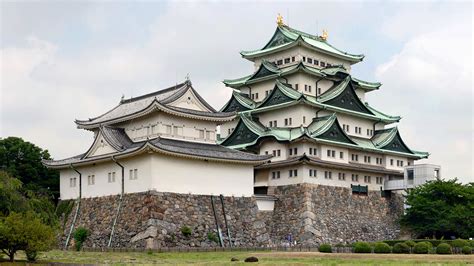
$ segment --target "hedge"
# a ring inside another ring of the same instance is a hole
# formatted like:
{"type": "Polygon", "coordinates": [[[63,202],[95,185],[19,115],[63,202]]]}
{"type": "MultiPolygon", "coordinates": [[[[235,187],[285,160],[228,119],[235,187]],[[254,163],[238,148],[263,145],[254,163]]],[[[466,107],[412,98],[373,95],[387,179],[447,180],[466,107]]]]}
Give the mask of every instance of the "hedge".
{"type": "Polygon", "coordinates": [[[450,243],[452,247],[458,248],[462,248],[462,247],[470,245],[468,244],[470,243],[466,240],[462,239],[458,239],[454,240],[450,243]]]}

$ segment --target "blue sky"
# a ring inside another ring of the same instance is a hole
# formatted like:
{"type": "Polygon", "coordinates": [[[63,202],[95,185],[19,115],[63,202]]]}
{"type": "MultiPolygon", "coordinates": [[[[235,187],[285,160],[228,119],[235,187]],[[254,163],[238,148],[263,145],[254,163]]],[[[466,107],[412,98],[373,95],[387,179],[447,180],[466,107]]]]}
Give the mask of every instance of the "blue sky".
{"type": "Polygon", "coordinates": [[[402,135],[412,148],[431,152],[430,160],[418,161],[442,164],[444,177],[459,177],[464,181],[473,180],[472,40],[472,2],[384,2],[380,1],[360,2],[349,1],[331,2],[248,2],[244,1],[206,2],[103,2],[81,1],[67,2],[51,1],[14,3],[2,1],[1,6],[1,107],[0,136],[20,136],[48,150],[57,159],[85,152],[92,141],[92,133],[75,128],[73,120],[96,116],[115,106],[124,94],[126,98],[169,86],[182,81],[188,72],[195,87],[215,108],[220,108],[229,97],[231,91],[220,82],[226,78],[235,78],[248,74],[253,70],[252,63],[241,58],[238,51],[260,48],[269,40],[275,28],[276,14],[281,13],[290,26],[311,33],[319,33],[324,29],[329,30],[329,42],[339,48],[352,53],[364,53],[366,57],[363,62],[353,66],[353,76],[370,81],[379,81],[384,84],[380,90],[367,96],[369,103],[385,112],[404,117],[399,125],[402,135]]]}

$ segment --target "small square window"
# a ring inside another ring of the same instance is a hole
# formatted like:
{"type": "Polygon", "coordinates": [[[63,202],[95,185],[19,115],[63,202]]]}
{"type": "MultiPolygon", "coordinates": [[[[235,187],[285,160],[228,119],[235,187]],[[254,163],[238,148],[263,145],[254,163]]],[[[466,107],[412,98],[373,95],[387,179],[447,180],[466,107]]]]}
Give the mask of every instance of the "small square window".
{"type": "Polygon", "coordinates": [[[313,63],[313,60],[310,58],[309,59],[308,57],[307,62],[311,64],[313,63]]]}

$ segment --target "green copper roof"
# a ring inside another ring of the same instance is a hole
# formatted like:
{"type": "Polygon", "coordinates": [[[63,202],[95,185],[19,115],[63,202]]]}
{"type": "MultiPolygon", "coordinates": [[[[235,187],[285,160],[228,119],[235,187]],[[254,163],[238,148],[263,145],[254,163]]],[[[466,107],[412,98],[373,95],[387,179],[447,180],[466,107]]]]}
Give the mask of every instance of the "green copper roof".
{"type": "Polygon", "coordinates": [[[234,90],[232,94],[231,99],[221,108],[221,112],[240,112],[249,110],[254,109],[256,105],[254,101],[251,100],[251,99],[239,92],[234,90]]]}
{"type": "Polygon", "coordinates": [[[277,27],[274,34],[270,40],[262,49],[251,51],[242,51],[241,55],[245,58],[251,59],[278,51],[284,50],[299,44],[306,46],[309,48],[355,63],[361,61],[364,57],[364,55],[358,55],[347,53],[336,48],[318,36],[309,34],[296,30],[285,25],[282,25],[277,27]]]}
{"type": "Polygon", "coordinates": [[[323,103],[330,105],[335,106],[354,111],[364,113],[371,115],[374,115],[365,105],[360,99],[355,92],[355,90],[353,87],[351,76],[348,75],[345,79],[338,83],[318,97],[317,96],[317,100],[323,103]]]}
{"type": "MultiPolygon", "coordinates": [[[[365,103],[363,103],[356,97],[355,101],[360,101],[358,102],[371,112],[362,112],[345,108],[338,105],[332,105],[330,101],[322,102],[317,98],[313,96],[306,95],[276,80],[274,89],[272,91],[265,99],[250,110],[244,112],[248,113],[258,113],[287,107],[295,104],[302,103],[308,104],[315,107],[335,112],[345,113],[377,121],[388,123],[398,122],[401,118],[398,116],[389,116],[377,110],[365,103]]],[[[351,88],[347,88],[347,81],[346,84],[346,89],[353,89],[351,88]]],[[[338,92],[340,95],[343,90],[338,92]]],[[[335,97],[330,98],[334,99],[335,97]]]]}
{"type": "Polygon", "coordinates": [[[271,137],[278,141],[293,141],[305,137],[319,142],[345,146],[351,148],[377,152],[389,153],[404,156],[408,156],[418,158],[426,158],[430,154],[423,152],[413,151],[407,147],[401,138],[396,127],[394,128],[376,131],[372,139],[367,139],[349,136],[342,130],[335,114],[321,117],[313,119],[312,123],[306,127],[297,127],[293,128],[281,127],[266,127],[259,122],[252,119],[250,115],[241,113],[240,118],[235,130],[225,139],[219,144],[236,149],[243,149],[257,144],[260,139],[271,137]]]}
{"type": "MultiPolygon", "coordinates": [[[[233,88],[237,88],[267,80],[269,80],[290,75],[297,72],[302,72],[319,77],[326,77],[334,79],[340,79],[339,74],[350,75],[345,68],[339,65],[322,68],[317,68],[306,65],[302,62],[278,69],[274,64],[263,60],[263,62],[254,74],[235,79],[227,79],[222,82],[226,85],[233,88]]],[[[369,91],[377,89],[381,86],[381,83],[375,82],[369,82],[351,77],[353,83],[365,91],[369,91]]]]}

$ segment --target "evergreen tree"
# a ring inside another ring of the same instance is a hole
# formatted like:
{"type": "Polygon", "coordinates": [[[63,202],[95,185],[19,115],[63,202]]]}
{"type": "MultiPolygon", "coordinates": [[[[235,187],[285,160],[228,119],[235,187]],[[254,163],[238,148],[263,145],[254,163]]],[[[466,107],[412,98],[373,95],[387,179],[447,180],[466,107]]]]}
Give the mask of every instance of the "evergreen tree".
{"type": "Polygon", "coordinates": [[[42,164],[42,160],[50,160],[51,156],[47,150],[44,150],[29,142],[17,137],[7,137],[9,138],[0,139],[0,170],[6,171],[12,176],[20,180],[23,184],[23,188],[46,194],[52,194],[56,200],[59,196],[59,175],[57,171],[48,169],[42,164]]]}
{"type": "Polygon", "coordinates": [[[435,180],[409,190],[405,200],[408,207],[405,214],[401,219],[401,223],[414,231],[421,237],[441,237],[443,236],[447,238],[452,236],[465,238],[474,236],[474,183],[464,185],[455,180],[435,180]]]}

